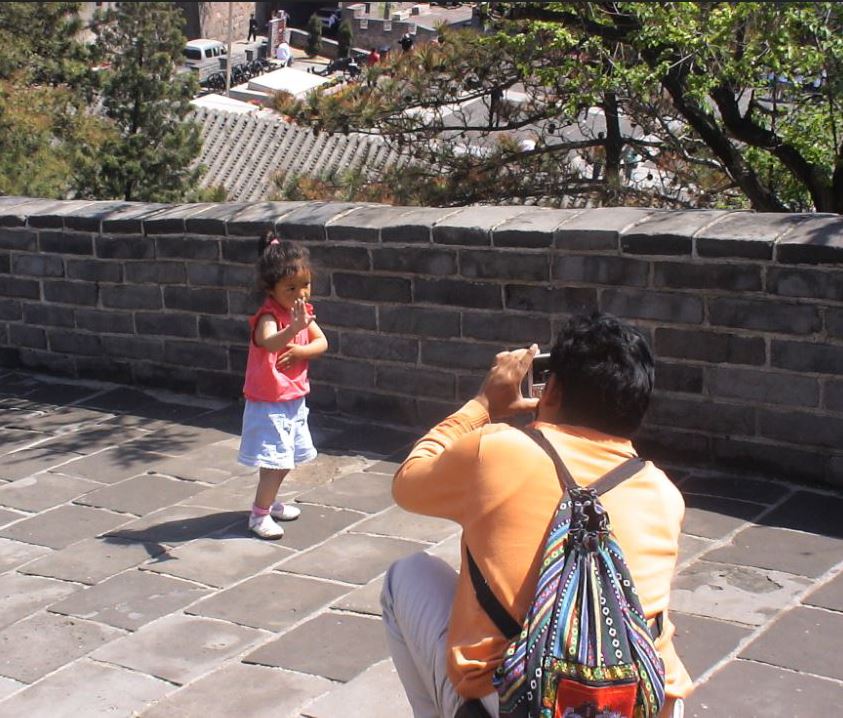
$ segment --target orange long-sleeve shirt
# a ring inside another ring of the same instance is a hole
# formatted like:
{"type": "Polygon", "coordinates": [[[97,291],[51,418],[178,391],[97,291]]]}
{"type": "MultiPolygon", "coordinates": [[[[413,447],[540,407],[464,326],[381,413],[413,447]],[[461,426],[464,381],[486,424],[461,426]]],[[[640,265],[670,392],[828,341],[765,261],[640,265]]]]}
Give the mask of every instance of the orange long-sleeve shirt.
{"type": "MultiPolygon", "coordinates": [[[[473,699],[494,691],[490,678],[502,659],[507,643],[476,600],[465,560],[466,543],[497,598],[513,617],[521,621],[532,601],[548,527],[562,493],[551,459],[532,439],[506,424],[489,424],[489,415],[479,402],[471,401],[420,439],[395,475],[393,486],[394,501],[409,511],[453,520],[462,526],[462,565],[450,619],[447,660],[449,677],[460,695],[473,699]]],[[[683,497],[663,472],[648,462],[643,470],[601,498],[624,553],[646,616],[651,618],[665,611],[663,632],[655,644],[665,662],[667,696],[686,697],[693,685],[672,644],[674,628],[667,616],[670,587],[678,552],[678,541],[684,510],[683,497]]],[[[586,428],[536,422],[533,426],[540,429],[563,458],[575,480],[585,487],[635,453],[630,442],[586,428]]]]}

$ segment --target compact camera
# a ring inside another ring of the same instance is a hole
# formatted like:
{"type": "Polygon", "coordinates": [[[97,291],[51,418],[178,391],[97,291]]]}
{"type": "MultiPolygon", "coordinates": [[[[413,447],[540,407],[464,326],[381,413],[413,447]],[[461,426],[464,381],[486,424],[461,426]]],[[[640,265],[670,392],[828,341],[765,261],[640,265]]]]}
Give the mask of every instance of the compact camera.
{"type": "Polygon", "coordinates": [[[546,384],[550,370],[550,353],[540,353],[533,358],[531,367],[527,374],[527,389],[526,396],[536,398],[541,396],[546,384]]]}

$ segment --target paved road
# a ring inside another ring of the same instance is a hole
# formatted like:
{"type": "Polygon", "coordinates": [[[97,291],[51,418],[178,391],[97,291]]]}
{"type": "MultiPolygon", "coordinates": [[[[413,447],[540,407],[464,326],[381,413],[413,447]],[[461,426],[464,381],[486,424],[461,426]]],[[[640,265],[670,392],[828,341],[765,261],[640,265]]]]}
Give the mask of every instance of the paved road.
{"type": "MultiPolygon", "coordinates": [[[[402,431],[313,415],[319,460],[293,473],[283,492],[303,507],[301,520],[286,525],[287,537],[275,543],[250,538],[243,528],[256,477],[234,463],[239,407],[109,385],[84,384],[0,370],[0,699],[0,718],[166,717],[409,718],[409,710],[387,656],[377,600],[382,573],[392,560],[419,550],[433,551],[453,564],[459,560],[455,525],[410,515],[393,506],[388,488],[396,463],[413,437],[402,431]]],[[[678,647],[698,685],[686,715],[745,718],[834,715],[843,693],[843,574],[843,496],[829,491],[711,473],[688,467],[669,467],[688,504],[672,613],[679,630],[678,647]]]]}

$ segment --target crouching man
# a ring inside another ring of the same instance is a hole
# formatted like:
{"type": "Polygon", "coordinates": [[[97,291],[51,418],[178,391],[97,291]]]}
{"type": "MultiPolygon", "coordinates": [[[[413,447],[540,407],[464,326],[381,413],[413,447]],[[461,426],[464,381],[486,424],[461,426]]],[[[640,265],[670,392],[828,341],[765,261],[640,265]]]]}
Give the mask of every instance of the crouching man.
{"type": "MultiPolygon", "coordinates": [[[[466,559],[467,546],[494,595],[509,615],[521,622],[534,596],[548,526],[560,500],[561,488],[552,463],[543,449],[524,432],[498,420],[521,413],[537,412],[533,426],[547,438],[580,486],[587,486],[636,454],[630,439],[645,415],[653,385],[654,361],[645,339],[636,329],[607,314],[569,319],[552,348],[547,384],[540,399],[524,399],[519,388],[538,347],[498,354],[477,396],[421,437],[395,475],[392,492],[397,504],[409,511],[453,520],[462,526],[460,574],[456,574],[444,561],[422,553],[397,561],[388,571],[382,595],[383,616],[392,657],[416,718],[450,718],[468,716],[498,716],[498,699],[491,677],[502,660],[508,641],[478,602],[466,559]]],[[[673,646],[674,628],[667,615],[670,586],[675,567],[684,503],[680,493],[660,469],[647,461],[643,469],[602,497],[647,618],[660,623],[655,645],[665,664],[667,700],[660,716],[682,716],[682,698],[689,694],[693,685],[673,646]]]]}

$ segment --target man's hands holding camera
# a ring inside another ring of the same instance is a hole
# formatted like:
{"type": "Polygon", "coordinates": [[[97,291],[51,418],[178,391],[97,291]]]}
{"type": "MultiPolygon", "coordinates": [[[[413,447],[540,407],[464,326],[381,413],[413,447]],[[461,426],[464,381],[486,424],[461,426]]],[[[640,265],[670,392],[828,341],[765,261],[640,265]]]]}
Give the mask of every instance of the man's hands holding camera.
{"type": "Polygon", "coordinates": [[[517,414],[530,412],[535,410],[539,402],[538,398],[525,398],[521,391],[521,384],[524,377],[530,369],[533,357],[539,353],[539,347],[534,344],[528,348],[506,351],[498,353],[475,399],[485,407],[492,421],[517,414]]]}

